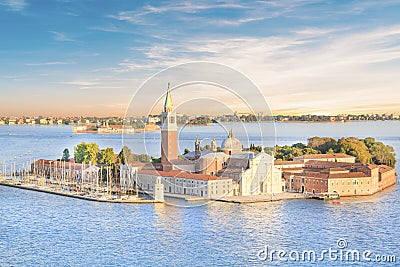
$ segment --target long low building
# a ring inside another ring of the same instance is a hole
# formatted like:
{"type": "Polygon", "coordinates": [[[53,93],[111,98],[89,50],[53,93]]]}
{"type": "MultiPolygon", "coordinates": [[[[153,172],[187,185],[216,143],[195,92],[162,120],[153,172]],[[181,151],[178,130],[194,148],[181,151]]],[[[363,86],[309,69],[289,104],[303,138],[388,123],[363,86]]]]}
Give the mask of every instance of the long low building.
{"type": "Polygon", "coordinates": [[[336,153],[332,154],[309,154],[303,155],[296,157],[293,158],[294,161],[300,161],[304,163],[307,163],[308,161],[312,161],[316,160],[319,161],[336,162],[340,162],[355,163],[355,157],[342,153],[336,153]]]}
{"type": "Polygon", "coordinates": [[[395,170],[389,166],[383,165],[362,164],[358,163],[319,161],[315,160],[309,161],[303,167],[289,168],[282,168],[286,190],[290,192],[295,192],[311,194],[332,193],[342,196],[348,196],[371,195],[397,183],[396,178],[395,170]]]}
{"type": "Polygon", "coordinates": [[[218,198],[226,196],[232,196],[234,191],[236,188],[231,178],[218,177],[212,175],[196,174],[178,170],[165,171],[147,170],[141,170],[138,174],[138,184],[141,190],[149,192],[153,192],[158,177],[161,177],[161,182],[163,185],[165,193],[183,195],[188,195],[209,198],[218,198]]]}

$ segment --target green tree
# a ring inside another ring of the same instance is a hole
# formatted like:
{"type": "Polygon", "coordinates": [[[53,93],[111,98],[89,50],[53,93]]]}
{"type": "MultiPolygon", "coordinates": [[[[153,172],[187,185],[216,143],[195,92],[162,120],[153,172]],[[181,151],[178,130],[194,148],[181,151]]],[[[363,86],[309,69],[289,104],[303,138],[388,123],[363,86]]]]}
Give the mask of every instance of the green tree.
{"type": "Polygon", "coordinates": [[[376,140],[372,137],[368,137],[363,140],[363,141],[368,148],[370,148],[372,145],[376,143],[376,140]]]}
{"type": "Polygon", "coordinates": [[[308,147],[318,150],[322,153],[324,154],[326,153],[331,149],[334,151],[338,150],[337,149],[337,142],[335,139],[328,137],[320,137],[316,136],[308,139],[308,147]]]}
{"type": "Polygon", "coordinates": [[[343,138],[339,139],[338,144],[338,149],[340,153],[344,153],[356,157],[356,162],[365,163],[370,163],[372,162],[371,155],[367,147],[364,142],[358,139],[358,138],[351,137],[349,138],[343,138]]]}
{"type": "Polygon", "coordinates": [[[286,161],[291,160],[295,157],[303,155],[303,150],[300,148],[287,145],[283,146],[276,146],[275,151],[275,158],[277,159],[281,159],[286,161]]]}
{"type": "Polygon", "coordinates": [[[154,163],[161,163],[161,157],[159,158],[151,157],[151,162],[154,163]]]}
{"type": "Polygon", "coordinates": [[[121,150],[117,158],[117,162],[121,164],[129,164],[133,162],[134,160],[133,154],[131,149],[129,147],[125,146],[121,149],[121,150]]]}
{"type": "Polygon", "coordinates": [[[305,149],[307,146],[305,144],[301,143],[295,143],[297,144],[293,144],[292,147],[296,148],[305,149]]]}
{"type": "Polygon", "coordinates": [[[138,161],[143,162],[151,162],[151,157],[149,155],[145,154],[139,154],[138,157],[138,161]]]}
{"type": "Polygon", "coordinates": [[[103,164],[105,164],[110,165],[115,163],[115,158],[114,149],[109,147],[105,149],[102,149],[99,151],[97,159],[98,163],[103,164]]]}
{"type": "Polygon", "coordinates": [[[372,162],[375,164],[384,164],[389,166],[394,167],[396,162],[394,150],[394,148],[385,144],[381,142],[377,142],[374,138],[370,137],[368,137],[363,140],[368,149],[370,153],[372,158],[372,162]]]}
{"type": "Polygon", "coordinates": [[[65,162],[69,161],[70,157],[70,154],[68,148],[65,148],[63,151],[63,155],[61,159],[61,161],[65,161],[65,162]]]}
{"type": "Polygon", "coordinates": [[[89,163],[93,164],[97,164],[97,157],[98,153],[100,150],[97,144],[95,143],[87,143],[83,142],[74,147],[74,154],[75,162],[80,163],[84,163],[89,164],[89,163]]]}
{"type": "Polygon", "coordinates": [[[303,155],[310,154],[319,154],[320,152],[321,151],[308,147],[304,147],[302,150],[303,155]]]}
{"type": "Polygon", "coordinates": [[[328,154],[333,154],[336,152],[332,149],[334,148],[329,148],[329,150],[325,153],[328,154]]]}
{"type": "Polygon", "coordinates": [[[211,149],[210,145],[206,144],[208,145],[204,145],[206,146],[200,148],[200,150],[204,151],[205,150],[210,150],[211,149]]]}

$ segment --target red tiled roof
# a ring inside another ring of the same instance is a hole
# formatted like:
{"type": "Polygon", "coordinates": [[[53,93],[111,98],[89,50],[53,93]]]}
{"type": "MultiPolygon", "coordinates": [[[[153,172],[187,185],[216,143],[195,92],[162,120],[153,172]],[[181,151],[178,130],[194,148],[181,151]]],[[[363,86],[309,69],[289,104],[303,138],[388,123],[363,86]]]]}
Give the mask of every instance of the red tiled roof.
{"type": "Polygon", "coordinates": [[[299,176],[302,177],[302,176],[310,178],[314,178],[331,179],[335,179],[344,178],[342,179],[349,178],[364,178],[371,177],[366,174],[362,172],[358,172],[340,173],[336,173],[330,174],[326,173],[314,172],[308,172],[310,173],[295,174],[295,176],[299,176]]]}
{"type": "Polygon", "coordinates": [[[285,172],[289,172],[302,170],[306,169],[302,167],[297,167],[295,168],[283,168],[282,171],[285,172]]]}
{"type": "Polygon", "coordinates": [[[301,161],[287,161],[279,160],[275,160],[274,163],[276,165],[288,165],[301,164],[305,164],[301,161]]]}
{"type": "Polygon", "coordinates": [[[377,165],[369,164],[356,163],[342,162],[319,161],[316,161],[312,160],[305,163],[305,164],[307,168],[341,168],[352,169],[356,168],[359,169],[374,169],[379,167],[377,165]]]}
{"type": "Polygon", "coordinates": [[[330,172],[335,171],[347,171],[347,169],[339,167],[333,167],[328,169],[330,170],[328,171],[332,171],[330,172]]]}
{"type": "Polygon", "coordinates": [[[342,153],[338,153],[336,154],[308,154],[296,157],[295,158],[313,159],[314,158],[322,159],[333,158],[353,158],[355,157],[342,153]]]}
{"type": "Polygon", "coordinates": [[[156,175],[166,177],[179,178],[183,178],[199,180],[212,180],[229,179],[227,178],[219,177],[210,175],[198,174],[191,173],[183,171],[177,170],[172,170],[167,172],[165,171],[146,170],[142,170],[138,172],[141,174],[156,175]]]}
{"type": "Polygon", "coordinates": [[[306,177],[310,177],[313,178],[311,177],[320,178],[326,178],[324,179],[328,178],[329,174],[325,173],[313,172],[308,173],[302,174],[306,177]]]}
{"type": "Polygon", "coordinates": [[[330,174],[328,178],[333,178],[331,179],[340,178],[364,178],[371,177],[366,174],[362,172],[350,172],[348,173],[336,173],[330,174]]]}

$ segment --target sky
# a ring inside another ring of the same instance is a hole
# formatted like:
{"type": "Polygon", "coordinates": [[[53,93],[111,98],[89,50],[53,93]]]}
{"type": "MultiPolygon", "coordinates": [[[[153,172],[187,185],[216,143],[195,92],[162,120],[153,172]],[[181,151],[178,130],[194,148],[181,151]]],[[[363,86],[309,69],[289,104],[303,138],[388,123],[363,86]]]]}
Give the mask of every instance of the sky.
{"type": "MultiPolygon", "coordinates": [[[[187,1],[71,0],[0,0],[0,116],[42,115],[49,116],[124,116],[126,109],[145,116],[148,110],[131,101],[140,90],[145,90],[141,86],[163,69],[194,61],[214,62],[235,70],[247,77],[258,88],[268,104],[265,108],[249,103],[258,112],[284,114],[400,113],[400,20],[400,0],[327,1],[307,0],[256,1],[234,0],[221,1],[199,0],[187,1]]],[[[177,91],[173,99],[182,99],[187,112],[194,114],[208,114],[203,101],[194,101],[190,106],[186,100],[194,97],[196,90],[212,97],[215,86],[200,84],[197,88],[177,91]]],[[[168,86],[164,79],[162,84],[146,89],[143,99],[151,104],[158,101],[168,86]]],[[[210,103],[209,113],[226,112],[226,107],[233,103],[224,103],[219,111],[214,98],[210,103]]],[[[172,76],[168,79],[172,87],[180,85],[178,76],[172,76]]],[[[240,97],[248,98],[246,86],[241,86],[240,97]]],[[[189,74],[180,72],[175,74],[191,79],[189,74]]],[[[233,105],[229,110],[241,110],[233,105]]],[[[234,101],[227,98],[225,102],[234,101]]]]}

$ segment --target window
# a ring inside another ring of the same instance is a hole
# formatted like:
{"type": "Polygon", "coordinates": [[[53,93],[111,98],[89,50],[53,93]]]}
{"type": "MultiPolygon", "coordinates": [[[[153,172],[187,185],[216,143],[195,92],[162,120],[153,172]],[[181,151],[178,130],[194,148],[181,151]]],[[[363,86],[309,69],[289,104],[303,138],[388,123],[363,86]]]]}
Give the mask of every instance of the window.
{"type": "Polygon", "coordinates": [[[170,118],[169,116],[169,122],[171,123],[175,123],[175,119],[172,115],[170,118]]]}

